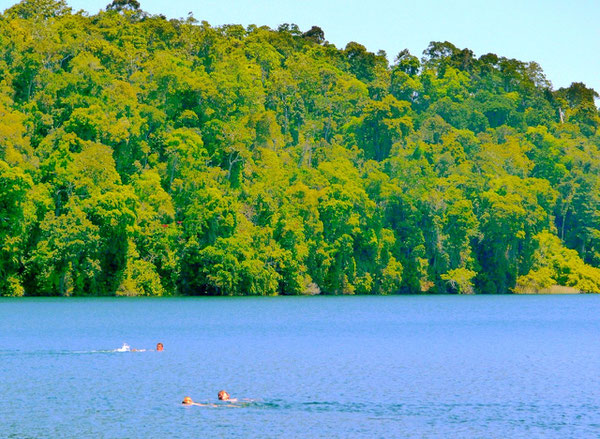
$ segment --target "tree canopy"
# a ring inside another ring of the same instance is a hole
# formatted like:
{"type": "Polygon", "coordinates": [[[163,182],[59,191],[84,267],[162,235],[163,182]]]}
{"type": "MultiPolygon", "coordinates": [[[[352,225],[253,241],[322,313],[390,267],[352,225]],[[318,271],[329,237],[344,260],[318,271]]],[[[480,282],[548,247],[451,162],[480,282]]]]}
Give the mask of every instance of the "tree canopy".
{"type": "Polygon", "coordinates": [[[214,27],[191,16],[171,20],[144,12],[137,0],[115,0],[96,15],[73,11],[63,0],[24,0],[0,14],[0,295],[286,295],[309,294],[489,293],[540,291],[560,285],[584,292],[600,292],[600,122],[596,91],[579,82],[555,91],[538,64],[459,48],[449,42],[432,42],[420,58],[403,49],[390,65],[385,52],[371,53],[357,41],[339,49],[327,41],[325,31],[316,25],[303,32],[293,23],[277,27],[229,25],[214,27]]]}

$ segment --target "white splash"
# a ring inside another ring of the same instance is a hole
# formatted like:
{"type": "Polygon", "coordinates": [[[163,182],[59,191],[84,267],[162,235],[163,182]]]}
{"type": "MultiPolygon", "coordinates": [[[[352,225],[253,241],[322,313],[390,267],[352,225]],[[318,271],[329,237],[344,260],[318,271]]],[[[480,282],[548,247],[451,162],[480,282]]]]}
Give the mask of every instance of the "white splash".
{"type": "Polygon", "coordinates": [[[117,352],[128,352],[132,349],[130,347],[127,343],[123,343],[122,347],[114,350],[117,352]]]}

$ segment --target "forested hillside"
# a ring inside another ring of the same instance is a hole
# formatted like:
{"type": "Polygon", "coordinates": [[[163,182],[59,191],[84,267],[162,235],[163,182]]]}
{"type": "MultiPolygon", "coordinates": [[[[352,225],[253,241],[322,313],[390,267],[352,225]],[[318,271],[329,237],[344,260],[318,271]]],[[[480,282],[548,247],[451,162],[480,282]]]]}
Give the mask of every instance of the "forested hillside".
{"type": "Polygon", "coordinates": [[[63,0],[25,0],[0,15],[0,295],[253,295],[298,294],[492,293],[540,291],[559,284],[585,292],[600,292],[600,116],[594,102],[597,93],[580,82],[554,91],[539,65],[491,54],[478,55],[447,42],[432,42],[420,58],[404,50],[389,60],[384,52],[373,54],[354,41],[342,49],[329,44],[318,26],[305,31],[287,23],[277,28],[232,25],[215,28],[190,16],[177,21],[144,13],[135,0],[116,0],[96,16],[71,10],[63,0]]]}

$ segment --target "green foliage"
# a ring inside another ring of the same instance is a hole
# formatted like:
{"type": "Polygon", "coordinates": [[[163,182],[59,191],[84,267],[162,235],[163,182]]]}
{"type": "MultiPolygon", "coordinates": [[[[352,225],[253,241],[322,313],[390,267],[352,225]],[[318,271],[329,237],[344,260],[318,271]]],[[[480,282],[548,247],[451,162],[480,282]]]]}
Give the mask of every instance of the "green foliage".
{"type": "Polygon", "coordinates": [[[580,82],[554,92],[539,65],[488,54],[480,56],[447,42],[431,42],[421,60],[404,49],[390,66],[384,52],[372,53],[355,41],[340,50],[326,41],[324,31],[316,26],[303,32],[293,23],[278,28],[232,25],[217,27],[192,19],[169,20],[143,12],[137,0],[114,0],[96,15],[74,14],[63,0],[22,0],[0,16],[0,198],[0,295],[298,295],[303,294],[496,293],[564,287],[599,293],[600,239],[600,115],[595,105],[596,92],[580,82]]]}
{"type": "Polygon", "coordinates": [[[600,293],[600,269],[585,264],[576,251],[564,247],[559,238],[546,231],[534,236],[537,247],[532,259],[534,264],[528,274],[518,278],[516,292],[542,292],[556,286],[570,287],[575,290],[587,293],[600,293]]]}
{"type": "Polygon", "coordinates": [[[441,275],[441,279],[446,281],[449,285],[456,293],[463,294],[472,294],[475,292],[474,287],[472,280],[477,274],[475,271],[463,268],[458,268],[441,275]]]}
{"type": "Polygon", "coordinates": [[[23,260],[26,256],[26,247],[29,236],[28,228],[33,220],[29,197],[33,184],[31,177],[20,168],[11,166],[0,160],[0,244],[0,286],[2,295],[13,295],[20,296],[24,294],[21,278],[23,267],[23,260]]]}
{"type": "Polygon", "coordinates": [[[5,15],[9,17],[16,17],[24,19],[45,19],[63,16],[63,15],[71,13],[71,8],[68,7],[66,1],[62,0],[21,0],[19,3],[6,10],[5,15]]]}

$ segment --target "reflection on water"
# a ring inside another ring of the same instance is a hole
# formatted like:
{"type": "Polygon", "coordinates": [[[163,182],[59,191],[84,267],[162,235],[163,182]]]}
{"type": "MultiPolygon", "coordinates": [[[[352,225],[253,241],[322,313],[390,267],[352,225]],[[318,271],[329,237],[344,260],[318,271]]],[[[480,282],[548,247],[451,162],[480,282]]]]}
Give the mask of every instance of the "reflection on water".
{"type": "Polygon", "coordinates": [[[44,437],[111,438],[135,437],[364,438],[600,438],[600,331],[599,296],[497,297],[382,297],[122,300],[112,299],[68,300],[0,300],[0,437],[44,437]],[[236,403],[219,403],[216,393],[223,388],[239,399],[236,403]],[[187,395],[212,407],[182,406],[181,399],[187,395]],[[156,340],[164,341],[165,351],[137,349],[156,345],[156,340]]]}

